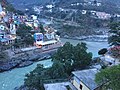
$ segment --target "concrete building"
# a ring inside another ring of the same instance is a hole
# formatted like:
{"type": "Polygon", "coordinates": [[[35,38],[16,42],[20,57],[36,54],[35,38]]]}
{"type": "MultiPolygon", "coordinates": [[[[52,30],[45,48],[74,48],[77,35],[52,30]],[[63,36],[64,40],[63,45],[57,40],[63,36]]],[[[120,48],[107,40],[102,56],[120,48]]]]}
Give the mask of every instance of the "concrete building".
{"type": "Polygon", "coordinates": [[[100,19],[104,19],[102,20],[106,19],[110,19],[111,15],[104,12],[96,12],[96,16],[100,19]]]}
{"type": "Polygon", "coordinates": [[[16,29],[15,24],[10,24],[10,33],[16,35],[16,29]]]}
{"type": "Polygon", "coordinates": [[[45,90],[77,90],[70,82],[63,82],[61,83],[57,83],[45,84],[44,85],[45,90]],[[69,86],[69,89],[68,88],[69,86]]]}
{"type": "Polygon", "coordinates": [[[96,70],[98,69],[86,69],[88,70],[74,71],[71,73],[74,75],[73,78],[72,83],[77,89],[78,90],[98,90],[98,86],[99,87],[95,81],[94,82],[95,78],[95,74],[100,71],[96,70]]]}

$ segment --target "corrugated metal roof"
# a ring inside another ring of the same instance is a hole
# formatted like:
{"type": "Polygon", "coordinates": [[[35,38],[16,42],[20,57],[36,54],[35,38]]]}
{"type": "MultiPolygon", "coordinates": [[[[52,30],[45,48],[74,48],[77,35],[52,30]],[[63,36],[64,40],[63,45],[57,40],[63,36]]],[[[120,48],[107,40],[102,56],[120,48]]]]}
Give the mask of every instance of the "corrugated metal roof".
{"type": "Polygon", "coordinates": [[[60,83],[54,83],[48,84],[44,84],[45,90],[67,90],[66,86],[71,84],[69,83],[71,82],[64,82],[60,83]]]}
{"type": "Polygon", "coordinates": [[[88,69],[88,70],[74,71],[72,72],[74,75],[75,76],[88,87],[92,90],[95,90],[93,89],[97,88],[98,85],[97,84],[94,80],[95,80],[95,74],[100,71],[96,70],[98,69],[88,69]]]}

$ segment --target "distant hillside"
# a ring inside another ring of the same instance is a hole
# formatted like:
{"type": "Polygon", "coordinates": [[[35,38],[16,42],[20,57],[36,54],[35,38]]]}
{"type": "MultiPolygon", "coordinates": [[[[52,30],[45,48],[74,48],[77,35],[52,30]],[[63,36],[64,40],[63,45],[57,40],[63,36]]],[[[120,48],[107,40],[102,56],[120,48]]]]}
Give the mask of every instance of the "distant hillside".
{"type": "Polygon", "coordinates": [[[3,8],[4,7],[5,7],[7,11],[16,12],[15,8],[12,6],[13,5],[8,2],[6,1],[8,0],[0,0],[0,2],[3,8]]]}
{"type": "Polygon", "coordinates": [[[110,2],[115,4],[120,7],[120,0],[101,0],[104,2],[110,2]]]}
{"type": "MultiPolygon", "coordinates": [[[[6,0],[9,2],[12,4],[13,4],[14,7],[18,9],[21,9],[22,10],[26,8],[30,8],[34,6],[35,5],[43,5],[50,4],[54,4],[60,7],[64,7],[63,6],[68,8],[72,8],[68,6],[72,3],[81,2],[95,1],[93,0],[6,0]]],[[[105,11],[110,11],[110,13],[119,12],[120,14],[120,9],[119,8],[120,4],[120,0],[95,0],[98,2],[102,2],[102,7],[97,7],[99,8],[95,7],[90,7],[92,6],[88,7],[84,7],[83,9],[89,9],[93,10],[96,9],[94,10],[105,11]]]]}
{"type": "Polygon", "coordinates": [[[23,10],[26,8],[31,7],[34,5],[43,5],[51,1],[52,0],[6,0],[13,5],[16,9],[23,10]]]}
{"type": "MultiPolygon", "coordinates": [[[[26,4],[43,4],[41,5],[48,3],[59,3],[57,2],[62,3],[64,3],[62,2],[67,3],[80,2],[89,1],[93,1],[95,0],[6,0],[9,2],[17,5],[26,4]]],[[[111,2],[117,5],[120,5],[120,0],[97,0],[95,1],[101,2],[111,2]]]]}

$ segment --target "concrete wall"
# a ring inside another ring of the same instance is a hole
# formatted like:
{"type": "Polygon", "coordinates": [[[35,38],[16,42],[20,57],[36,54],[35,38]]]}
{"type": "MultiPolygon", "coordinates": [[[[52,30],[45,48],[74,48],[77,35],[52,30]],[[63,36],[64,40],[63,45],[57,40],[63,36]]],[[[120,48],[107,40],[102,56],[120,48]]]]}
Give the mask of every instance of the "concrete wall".
{"type": "Polygon", "coordinates": [[[80,82],[79,84],[74,78],[73,83],[73,85],[79,90],[81,90],[80,88],[80,84],[83,86],[82,90],[84,90],[91,90],[87,87],[80,81],[80,82]]]}

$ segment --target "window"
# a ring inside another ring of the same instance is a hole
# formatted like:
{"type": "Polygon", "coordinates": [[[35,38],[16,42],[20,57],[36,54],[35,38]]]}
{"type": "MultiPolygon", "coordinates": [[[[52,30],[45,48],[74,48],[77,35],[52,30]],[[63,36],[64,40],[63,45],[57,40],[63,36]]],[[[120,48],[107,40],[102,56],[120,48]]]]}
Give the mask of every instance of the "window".
{"type": "Polygon", "coordinates": [[[80,89],[82,90],[83,87],[80,83],[80,89]]]}

